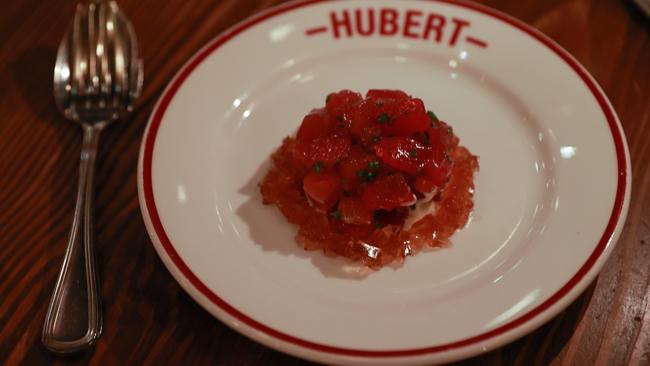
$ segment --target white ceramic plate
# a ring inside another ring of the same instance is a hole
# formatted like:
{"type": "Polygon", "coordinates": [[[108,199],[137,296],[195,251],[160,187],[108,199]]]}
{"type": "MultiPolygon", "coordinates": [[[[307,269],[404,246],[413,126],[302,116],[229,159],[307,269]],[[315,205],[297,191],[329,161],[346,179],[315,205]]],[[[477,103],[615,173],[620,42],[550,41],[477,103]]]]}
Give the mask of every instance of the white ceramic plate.
{"type": "Polygon", "coordinates": [[[225,324],[263,344],[300,357],[330,363],[386,365],[446,362],[485,352],[532,331],[570,304],[593,280],[611,252],[625,220],[630,192],[630,163],[623,132],[610,103],[593,79],[568,53],[533,28],[507,16],[474,3],[455,1],[315,1],[290,3],[256,15],[211,41],[180,70],[156,105],[143,140],[139,168],[139,195],[144,219],[155,248],[174,277],[195,300],[225,324]],[[428,107],[452,124],[463,144],[480,157],[481,170],[476,176],[475,210],[468,226],[453,237],[452,247],[409,257],[400,269],[386,268],[364,277],[345,272],[347,262],[302,250],[293,240],[296,228],[288,224],[276,208],[261,205],[258,184],[268,168],[268,156],[298,125],[309,109],[323,105],[326,93],[346,88],[364,92],[370,88],[398,88],[423,99],[428,107]]]}

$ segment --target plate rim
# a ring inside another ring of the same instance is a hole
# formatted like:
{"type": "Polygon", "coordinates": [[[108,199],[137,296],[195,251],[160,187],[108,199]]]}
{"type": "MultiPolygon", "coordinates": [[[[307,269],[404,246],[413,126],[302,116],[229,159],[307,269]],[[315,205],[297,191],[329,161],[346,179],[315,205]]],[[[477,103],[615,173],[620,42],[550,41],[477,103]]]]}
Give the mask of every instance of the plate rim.
{"type": "MultiPolygon", "coordinates": [[[[527,23],[487,6],[462,0],[420,0],[424,2],[443,3],[471,10],[500,21],[528,35],[543,45],[568,65],[580,78],[597,102],[607,121],[616,152],[617,170],[617,189],[611,214],[604,231],[595,249],[574,275],[556,292],[539,305],[509,322],[491,330],[463,339],[449,343],[411,349],[369,350],[346,348],[322,344],[299,338],[270,327],[241,312],[214,293],[199,279],[179,256],[164,229],[154,200],[152,174],[153,151],[158,130],[167,108],[184,82],[205,59],[243,31],[275,16],[315,4],[340,1],[336,0],[298,0],[272,7],[245,19],[210,40],[185,63],[166,86],[150,115],[141,143],[138,165],[138,193],[141,212],[150,238],[155,249],[172,275],[192,297],[215,317],[240,333],[268,346],[305,357],[305,353],[279,347],[276,340],[298,348],[325,354],[377,360],[400,357],[433,356],[449,351],[459,351],[489,341],[496,341],[492,346],[502,345],[532,331],[557,314],[582,293],[600,271],[616,244],[628,211],[631,188],[630,156],[622,125],[605,93],[588,71],[567,51],[546,35],[527,23]],[[249,328],[234,325],[223,315],[232,317],[249,328]],[[226,314],[216,313],[209,308],[214,306],[226,314]],[[209,300],[209,304],[203,304],[201,296],[209,300]]],[[[485,351],[485,347],[480,347],[465,355],[469,356],[485,351]]]]}

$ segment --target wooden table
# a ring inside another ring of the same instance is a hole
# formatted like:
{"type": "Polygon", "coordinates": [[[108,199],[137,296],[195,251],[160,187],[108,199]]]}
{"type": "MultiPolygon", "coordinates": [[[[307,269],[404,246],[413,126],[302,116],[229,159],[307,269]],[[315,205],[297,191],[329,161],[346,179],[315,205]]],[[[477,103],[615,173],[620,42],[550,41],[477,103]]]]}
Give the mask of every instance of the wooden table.
{"type": "MultiPolygon", "coordinates": [[[[140,140],[147,120],[158,96],[179,67],[209,39],[246,17],[281,1],[275,0],[236,1],[126,0],[118,2],[134,23],[147,71],[144,91],[133,116],[105,131],[98,159],[96,213],[96,236],[106,328],[94,351],[67,358],[54,357],[41,346],[40,333],[51,291],[62,260],[73,210],[81,137],[80,130],[61,116],[53,102],[51,79],[57,45],[74,13],[75,1],[22,0],[4,3],[0,19],[0,364],[155,364],[288,365],[308,364],[253,342],[224,326],[191,300],[169,274],[152,248],[140,215],[136,184],[136,167],[140,140]]],[[[488,4],[539,28],[577,57],[603,87],[622,120],[632,155],[633,187],[629,216],[618,246],[596,282],[576,302],[549,323],[528,336],[491,353],[460,363],[464,365],[510,365],[551,364],[600,365],[648,364],[650,348],[650,187],[650,143],[650,21],[627,0],[482,0],[488,4]]]]}

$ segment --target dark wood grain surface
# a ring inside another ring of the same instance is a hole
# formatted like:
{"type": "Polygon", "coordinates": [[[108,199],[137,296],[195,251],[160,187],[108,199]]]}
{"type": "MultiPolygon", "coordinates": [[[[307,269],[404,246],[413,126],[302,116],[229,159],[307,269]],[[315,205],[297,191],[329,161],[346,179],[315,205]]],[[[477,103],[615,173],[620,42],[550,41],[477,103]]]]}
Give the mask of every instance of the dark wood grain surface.
{"type": "MultiPolygon", "coordinates": [[[[243,18],[281,2],[277,0],[223,0],[219,1],[151,0],[117,0],[134,24],[140,42],[146,70],[144,93],[131,117],[109,128],[102,137],[96,182],[96,237],[105,316],[105,332],[93,351],[66,358],[53,356],[41,346],[40,333],[49,299],[63,255],[73,210],[81,139],[80,130],[61,116],[53,103],[51,80],[56,48],[74,11],[75,1],[24,0],[3,2],[0,13],[0,364],[14,365],[69,364],[135,364],[302,365],[307,363],[256,344],[221,324],[190,299],[172,278],[154,252],[141,219],[137,197],[136,166],[141,135],[157,97],[181,65],[207,41],[243,18]]],[[[579,299],[549,323],[518,341],[479,357],[459,363],[463,365],[617,365],[650,363],[650,166],[650,21],[627,0],[482,0],[487,4],[537,27],[575,55],[601,85],[621,117],[632,156],[633,184],[630,212],[619,244],[599,277],[579,299]]]]}

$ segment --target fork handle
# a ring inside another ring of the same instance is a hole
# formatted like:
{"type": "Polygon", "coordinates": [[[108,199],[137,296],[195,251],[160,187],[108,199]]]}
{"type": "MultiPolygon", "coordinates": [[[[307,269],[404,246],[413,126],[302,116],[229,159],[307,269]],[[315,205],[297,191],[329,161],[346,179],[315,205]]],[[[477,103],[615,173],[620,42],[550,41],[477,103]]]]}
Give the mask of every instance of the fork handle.
{"type": "Polygon", "coordinates": [[[100,127],[83,125],[84,135],[79,174],[79,183],[73,220],[66,251],[47,312],[42,335],[42,341],[46,348],[57,353],[68,353],[86,349],[94,344],[102,332],[102,317],[97,275],[95,265],[93,223],[93,178],[100,127]]]}

